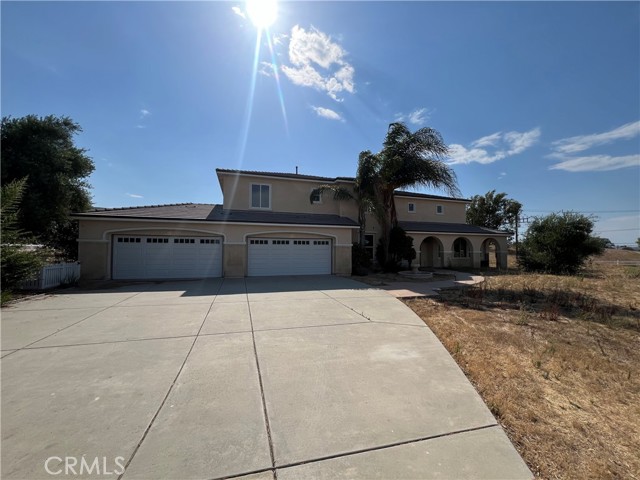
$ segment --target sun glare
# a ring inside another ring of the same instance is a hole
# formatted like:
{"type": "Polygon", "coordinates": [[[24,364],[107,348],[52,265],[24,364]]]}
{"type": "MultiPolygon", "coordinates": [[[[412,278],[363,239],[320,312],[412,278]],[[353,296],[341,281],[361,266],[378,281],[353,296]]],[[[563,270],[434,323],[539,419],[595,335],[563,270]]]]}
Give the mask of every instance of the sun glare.
{"type": "Polygon", "coordinates": [[[255,26],[260,29],[265,29],[271,26],[276,21],[278,9],[276,0],[247,0],[246,5],[246,9],[249,17],[255,26]]]}

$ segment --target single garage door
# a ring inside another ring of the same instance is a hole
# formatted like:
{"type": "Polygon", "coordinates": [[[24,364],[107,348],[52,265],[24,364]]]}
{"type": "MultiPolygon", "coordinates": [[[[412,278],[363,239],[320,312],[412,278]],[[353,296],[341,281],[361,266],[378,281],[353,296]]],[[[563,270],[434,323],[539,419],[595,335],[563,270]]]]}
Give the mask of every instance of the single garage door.
{"type": "Polygon", "coordinates": [[[248,276],[297,275],[331,274],[331,241],[326,239],[299,239],[256,238],[249,239],[248,252],[248,276]]]}
{"type": "Polygon", "coordinates": [[[222,244],[221,237],[186,237],[113,235],[113,279],[178,279],[220,277],[222,273],[222,244]]]}

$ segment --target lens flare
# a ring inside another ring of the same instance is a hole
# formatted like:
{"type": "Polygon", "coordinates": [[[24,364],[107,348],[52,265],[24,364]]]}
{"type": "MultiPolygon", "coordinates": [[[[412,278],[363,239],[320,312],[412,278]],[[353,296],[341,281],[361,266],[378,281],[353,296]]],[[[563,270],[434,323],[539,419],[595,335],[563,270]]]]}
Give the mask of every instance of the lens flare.
{"type": "Polygon", "coordinates": [[[276,0],[248,0],[246,3],[246,9],[249,17],[256,27],[261,30],[269,27],[276,21],[277,17],[278,9],[276,0]]]}

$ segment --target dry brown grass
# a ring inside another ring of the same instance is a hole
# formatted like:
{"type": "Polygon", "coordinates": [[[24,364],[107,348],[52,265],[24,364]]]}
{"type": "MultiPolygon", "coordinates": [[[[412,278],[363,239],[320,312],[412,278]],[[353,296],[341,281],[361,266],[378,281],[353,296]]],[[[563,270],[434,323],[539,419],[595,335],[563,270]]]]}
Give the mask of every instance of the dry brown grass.
{"type": "Polygon", "coordinates": [[[488,278],[484,285],[467,291],[444,292],[440,300],[424,299],[406,301],[438,336],[476,387],[538,478],[640,478],[640,311],[640,280],[637,267],[594,265],[589,273],[581,277],[508,274],[488,278]]]}

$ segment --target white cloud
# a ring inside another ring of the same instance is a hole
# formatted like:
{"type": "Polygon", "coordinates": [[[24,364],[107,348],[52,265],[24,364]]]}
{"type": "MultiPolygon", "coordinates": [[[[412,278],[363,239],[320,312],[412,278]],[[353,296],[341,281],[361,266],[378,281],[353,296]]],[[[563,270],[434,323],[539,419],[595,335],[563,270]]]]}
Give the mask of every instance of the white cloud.
{"type": "Polygon", "coordinates": [[[507,173],[505,172],[500,172],[498,178],[498,180],[500,180],[507,176],[507,173]]]}
{"type": "Polygon", "coordinates": [[[333,42],[329,36],[313,27],[308,31],[296,25],[292,28],[289,46],[289,60],[292,65],[282,65],[282,70],[285,74],[294,84],[314,88],[321,91],[325,91],[332,98],[337,101],[342,101],[339,96],[342,92],[355,93],[354,75],[356,70],[344,59],[346,53],[339,44],[333,42]]]}
{"type": "Polygon", "coordinates": [[[501,138],[503,132],[496,132],[496,133],[486,136],[480,138],[471,143],[471,147],[480,147],[495,146],[501,138]]]}
{"type": "Polygon", "coordinates": [[[264,76],[270,77],[274,77],[276,72],[274,67],[271,63],[266,61],[262,61],[260,64],[260,68],[258,69],[258,73],[264,76]]]}
{"type": "Polygon", "coordinates": [[[598,171],[606,171],[615,170],[628,167],[640,166],[640,154],[634,154],[623,156],[597,155],[568,158],[549,167],[551,170],[563,170],[571,172],[598,171]]]}
{"type": "Polygon", "coordinates": [[[482,164],[489,164],[503,159],[507,157],[519,154],[530,148],[538,141],[542,131],[538,127],[525,132],[519,132],[513,131],[505,133],[499,132],[486,136],[472,142],[469,149],[462,145],[456,144],[449,145],[449,164],[466,164],[474,162],[482,164]]]}
{"type": "Polygon", "coordinates": [[[144,198],[143,196],[138,194],[126,193],[126,196],[128,196],[132,198],[144,198]]]}
{"type": "Polygon", "coordinates": [[[272,39],[274,45],[280,45],[282,44],[284,39],[288,38],[288,35],[284,34],[275,34],[272,39]]]}
{"type": "Polygon", "coordinates": [[[142,119],[152,114],[151,113],[151,112],[146,109],[141,109],[140,112],[140,119],[142,119]]]}
{"type": "Polygon", "coordinates": [[[328,119],[332,120],[343,121],[344,123],[344,118],[338,113],[333,110],[327,108],[312,106],[312,108],[318,116],[328,119]]]}
{"type": "Polygon", "coordinates": [[[237,15],[245,19],[246,19],[246,16],[242,9],[237,6],[233,6],[232,9],[233,12],[237,15]]]}
{"type": "Polygon", "coordinates": [[[636,121],[621,126],[607,132],[587,135],[576,136],[558,140],[552,143],[554,149],[556,154],[572,154],[586,150],[594,146],[607,144],[617,140],[626,139],[630,139],[640,135],[640,121],[636,121]]]}
{"type": "Polygon", "coordinates": [[[431,115],[435,111],[430,109],[424,108],[419,108],[407,114],[401,113],[397,113],[394,120],[397,122],[407,122],[413,125],[418,125],[423,124],[428,121],[431,115]]]}
{"type": "Polygon", "coordinates": [[[508,145],[509,149],[506,154],[508,156],[521,153],[536,143],[537,143],[541,133],[540,128],[535,128],[529,131],[521,133],[513,131],[505,133],[503,137],[504,142],[508,145]]]}
{"type": "Polygon", "coordinates": [[[628,140],[640,135],[640,121],[635,121],[605,132],[571,137],[554,141],[552,145],[553,152],[547,156],[559,161],[548,168],[552,170],[562,170],[572,172],[599,171],[608,171],[631,167],[640,166],[640,154],[621,155],[615,156],[607,154],[584,155],[578,157],[570,156],[597,146],[604,145],[620,140],[628,140]]]}

